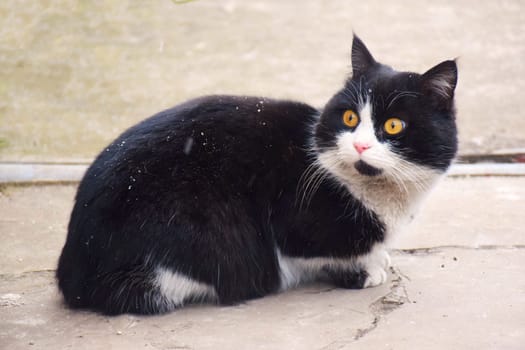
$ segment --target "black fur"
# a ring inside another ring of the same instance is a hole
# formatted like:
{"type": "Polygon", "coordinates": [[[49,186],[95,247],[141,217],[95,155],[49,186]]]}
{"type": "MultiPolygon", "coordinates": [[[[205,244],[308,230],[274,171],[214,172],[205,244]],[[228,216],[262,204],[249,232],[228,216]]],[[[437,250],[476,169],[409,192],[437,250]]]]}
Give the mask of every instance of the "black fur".
{"type": "MultiPolygon", "coordinates": [[[[163,297],[153,284],[154,269],[161,264],[193,279],[211,285],[216,289],[219,303],[230,304],[276,292],[280,286],[279,268],[275,247],[288,257],[355,257],[369,252],[375,244],[384,240],[385,227],[375,213],[369,211],[334,179],[329,176],[324,180],[307,205],[298,205],[300,178],[316,158],[312,151],[313,127],[318,124],[315,140],[320,151],[333,144],[333,134],[342,127],[334,120],[341,110],[352,105],[342,91],[328,103],[321,118],[319,110],[302,103],[250,97],[212,96],[195,99],[162,112],[130,128],[102,151],[88,170],[79,186],[57,272],[58,283],[68,305],[75,308],[89,308],[112,314],[129,312],[150,314],[170,311],[169,307],[153,302],[163,297]]],[[[414,129],[409,128],[398,140],[400,147],[410,150],[403,157],[440,169],[446,168],[455,152],[455,133],[447,140],[454,125],[452,108],[437,112],[428,110],[426,96],[419,98],[404,98],[378,113],[378,124],[386,110],[405,116],[414,129]],[[414,110],[419,113],[416,117],[406,112],[414,110]]],[[[388,104],[389,92],[408,89],[421,93],[422,77],[411,73],[397,73],[386,67],[365,59],[357,78],[348,80],[347,85],[362,84],[384,98],[383,108],[388,104]]],[[[326,276],[337,285],[346,288],[362,288],[367,275],[365,270],[342,271],[325,267],[326,276]]]]}

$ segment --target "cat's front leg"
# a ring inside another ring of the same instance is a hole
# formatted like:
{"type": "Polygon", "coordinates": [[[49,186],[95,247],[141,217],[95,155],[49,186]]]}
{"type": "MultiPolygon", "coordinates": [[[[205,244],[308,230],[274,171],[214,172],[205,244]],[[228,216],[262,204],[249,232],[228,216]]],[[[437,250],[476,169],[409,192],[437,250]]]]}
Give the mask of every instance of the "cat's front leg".
{"type": "Polygon", "coordinates": [[[376,244],[370,252],[357,258],[357,265],[362,267],[367,275],[362,288],[365,288],[377,286],[386,282],[388,277],[387,271],[391,263],[390,257],[384,245],[382,244],[376,244]]]}
{"type": "Polygon", "coordinates": [[[391,262],[389,255],[383,244],[377,244],[368,254],[362,255],[354,259],[346,266],[341,265],[333,266],[325,266],[324,271],[332,283],[339,287],[351,289],[359,289],[377,286],[386,282],[388,277],[387,272],[391,262]]]}

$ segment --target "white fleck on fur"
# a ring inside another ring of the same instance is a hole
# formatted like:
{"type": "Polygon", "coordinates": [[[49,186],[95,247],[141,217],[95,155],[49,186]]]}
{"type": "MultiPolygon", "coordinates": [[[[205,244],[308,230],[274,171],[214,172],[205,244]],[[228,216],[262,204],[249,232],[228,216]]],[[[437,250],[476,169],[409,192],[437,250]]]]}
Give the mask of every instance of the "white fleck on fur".
{"type": "Polygon", "coordinates": [[[209,285],[190,278],[178,272],[174,272],[167,268],[159,266],[155,272],[154,284],[158,287],[160,292],[166,300],[174,306],[181,306],[185,301],[190,299],[195,300],[217,300],[217,294],[215,288],[209,285]]]}

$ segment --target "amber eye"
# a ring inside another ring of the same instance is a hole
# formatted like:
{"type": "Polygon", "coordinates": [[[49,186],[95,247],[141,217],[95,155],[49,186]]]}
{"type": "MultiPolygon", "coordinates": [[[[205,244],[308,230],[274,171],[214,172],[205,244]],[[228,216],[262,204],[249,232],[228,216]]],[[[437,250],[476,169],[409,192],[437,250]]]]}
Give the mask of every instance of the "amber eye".
{"type": "Polygon", "coordinates": [[[346,110],[343,115],[343,121],[345,125],[352,128],[356,127],[359,122],[359,118],[357,114],[352,110],[346,110]]]}
{"type": "Polygon", "coordinates": [[[405,129],[406,125],[405,122],[397,118],[390,118],[385,122],[384,127],[385,132],[390,135],[394,135],[398,134],[405,129]]]}

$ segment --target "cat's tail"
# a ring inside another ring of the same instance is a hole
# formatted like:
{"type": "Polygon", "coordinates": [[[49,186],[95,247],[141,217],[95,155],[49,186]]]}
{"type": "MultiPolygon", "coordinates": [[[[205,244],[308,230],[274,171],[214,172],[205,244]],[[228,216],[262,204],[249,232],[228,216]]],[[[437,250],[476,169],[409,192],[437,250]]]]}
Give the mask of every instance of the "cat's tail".
{"type": "Polygon", "coordinates": [[[172,310],[176,307],[167,300],[151,278],[151,272],[143,266],[137,265],[126,268],[121,267],[120,271],[97,274],[91,274],[80,265],[72,264],[65,258],[63,253],[60,260],[57,271],[58,286],[64,297],[66,304],[73,309],[90,309],[110,315],[115,315],[124,313],[143,314],[161,314],[172,310]]]}
{"type": "Polygon", "coordinates": [[[67,254],[68,250],[65,246],[57,270],[58,285],[68,306],[75,309],[82,308],[95,310],[110,315],[115,315],[124,313],[141,314],[160,314],[169,312],[187,303],[200,302],[217,302],[217,295],[213,287],[166,268],[156,267],[154,268],[143,262],[129,263],[113,271],[99,272],[88,271],[85,263],[77,263],[81,260],[78,255],[72,256],[67,254]]]}
{"type": "Polygon", "coordinates": [[[120,266],[119,270],[97,275],[92,278],[91,286],[88,290],[87,296],[89,308],[111,315],[126,313],[139,314],[158,314],[165,313],[174,309],[176,305],[169,302],[162,294],[152,278],[153,271],[143,264],[138,263],[132,265],[124,266],[120,266]]]}
{"type": "Polygon", "coordinates": [[[76,267],[60,263],[57,272],[58,285],[67,305],[74,309],[90,309],[110,315],[126,313],[141,314],[159,314],[173,310],[175,306],[168,302],[159,289],[150,278],[150,272],[140,266],[135,266],[115,272],[89,276],[76,267]]]}

